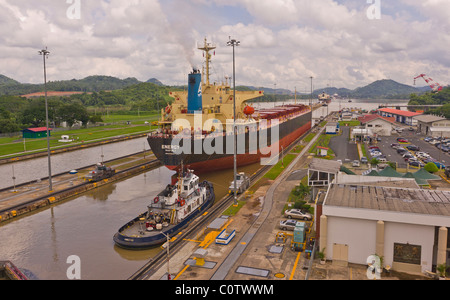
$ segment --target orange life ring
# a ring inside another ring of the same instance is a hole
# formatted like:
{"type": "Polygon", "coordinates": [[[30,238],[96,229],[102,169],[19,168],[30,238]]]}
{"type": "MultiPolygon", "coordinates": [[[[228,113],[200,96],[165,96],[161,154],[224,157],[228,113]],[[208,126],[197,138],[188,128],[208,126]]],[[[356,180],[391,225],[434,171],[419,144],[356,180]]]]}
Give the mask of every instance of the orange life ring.
{"type": "Polygon", "coordinates": [[[182,199],[180,201],[180,206],[184,206],[185,205],[185,201],[186,200],[182,199]]]}
{"type": "Polygon", "coordinates": [[[155,204],[158,203],[159,199],[158,195],[157,197],[154,198],[154,202],[155,204]]]}

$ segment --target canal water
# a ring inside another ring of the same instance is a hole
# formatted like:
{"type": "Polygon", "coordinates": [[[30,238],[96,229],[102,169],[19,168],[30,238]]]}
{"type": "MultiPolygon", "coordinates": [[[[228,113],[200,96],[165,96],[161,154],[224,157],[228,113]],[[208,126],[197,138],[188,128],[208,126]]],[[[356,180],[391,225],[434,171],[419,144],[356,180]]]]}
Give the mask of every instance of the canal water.
{"type": "MultiPolygon", "coordinates": [[[[95,164],[102,161],[103,154],[103,162],[120,157],[150,149],[145,137],[125,141],[87,148],[80,150],[51,155],[51,164],[52,174],[57,174],[95,164]]],[[[15,163],[0,165],[0,188],[13,186],[14,182],[12,178],[14,173],[15,180],[15,184],[25,183],[39,179],[48,177],[48,157],[44,156],[34,159],[15,162],[15,163]]]]}
{"type": "MultiPolygon", "coordinates": [[[[146,210],[149,201],[168,184],[174,173],[163,166],[128,179],[98,188],[83,195],[0,226],[0,260],[10,260],[33,278],[47,280],[67,279],[67,271],[74,263],[66,260],[73,255],[79,256],[81,264],[81,279],[92,280],[102,279],[106,280],[119,279],[126,279],[141,267],[158,252],[161,248],[139,251],[125,250],[115,246],[112,237],[121,226],[146,210]]],[[[144,150],[145,138],[112,144],[77,151],[56,155],[51,159],[56,173],[99,162],[102,150],[106,160],[144,150]]],[[[206,175],[202,180],[209,180],[214,183],[217,199],[221,198],[228,192],[228,185],[233,177],[232,169],[206,175]]],[[[15,173],[18,178],[18,169],[29,169],[24,174],[31,172],[30,168],[37,170],[27,181],[47,176],[47,164],[46,157],[24,162],[19,168],[19,163],[15,163],[15,173]]],[[[368,110],[378,107],[381,102],[365,103],[333,103],[314,112],[313,118],[317,118],[341,107],[361,107],[368,110]]],[[[2,182],[7,179],[10,165],[0,166],[0,178],[2,182]]],[[[259,167],[259,163],[238,169],[252,175],[259,167]]]]}

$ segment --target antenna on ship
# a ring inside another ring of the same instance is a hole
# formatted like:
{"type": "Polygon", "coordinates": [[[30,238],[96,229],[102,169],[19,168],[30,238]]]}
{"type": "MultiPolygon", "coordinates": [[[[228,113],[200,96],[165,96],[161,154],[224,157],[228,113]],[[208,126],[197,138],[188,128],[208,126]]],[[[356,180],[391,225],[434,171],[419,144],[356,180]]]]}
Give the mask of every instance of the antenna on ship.
{"type": "Polygon", "coordinates": [[[210,53],[208,53],[212,50],[216,49],[216,45],[212,44],[213,43],[208,43],[206,37],[205,37],[203,45],[198,44],[198,49],[201,50],[205,51],[206,55],[205,54],[206,62],[206,85],[208,85],[210,84],[209,77],[210,73],[210,69],[209,65],[212,57],[210,53]]]}

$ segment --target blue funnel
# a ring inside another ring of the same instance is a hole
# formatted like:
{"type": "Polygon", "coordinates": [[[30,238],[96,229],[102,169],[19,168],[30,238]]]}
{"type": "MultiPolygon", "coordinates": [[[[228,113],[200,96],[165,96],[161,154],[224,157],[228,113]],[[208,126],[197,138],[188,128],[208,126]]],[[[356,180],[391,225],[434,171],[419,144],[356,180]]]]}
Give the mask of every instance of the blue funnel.
{"type": "Polygon", "coordinates": [[[202,111],[202,99],[201,78],[201,74],[198,70],[194,70],[190,75],[189,73],[188,82],[188,113],[192,114],[196,112],[197,111],[202,111]]]}

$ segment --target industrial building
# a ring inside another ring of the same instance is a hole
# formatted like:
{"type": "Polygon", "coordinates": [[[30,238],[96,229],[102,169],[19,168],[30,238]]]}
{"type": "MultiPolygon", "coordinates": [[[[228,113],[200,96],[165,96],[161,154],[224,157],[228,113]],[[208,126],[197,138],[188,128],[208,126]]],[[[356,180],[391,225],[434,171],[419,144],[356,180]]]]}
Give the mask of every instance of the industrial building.
{"type": "Polygon", "coordinates": [[[417,125],[417,120],[414,119],[414,117],[422,114],[422,113],[400,110],[388,108],[380,108],[382,109],[378,109],[378,113],[380,116],[387,117],[394,117],[396,122],[405,124],[410,126],[414,126],[417,125]]]}
{"type": "MultiPolygon", "coordinates": [[[[418,189],[407,184],[408,187],[402,187],[402,180],[392,178],[391,184],[386,186],[375,181],[380,179],[371,178],[372,182],[350,183],[331,183],[322,203],[318,203],[320,215],[315,215],[319,222],[320,238],[320,250],[324,250],[326,258],[337,264],[344,264],[353,263],[366,265],[369,257],[375,255],[382,258],[383,267],[397,271],[420,274],[434,271],[437,265],[449,262],[449,236],[448,229],[450,225],[450,191],[418,189]]],[[[361,178],[367,176],[355,176],[361,178]]]]}
{"type": "Polygon", "coordinates": [[[413,118],[417,121],[418,131],[423,134],[429,136],[440,137],[441,135],[444,137],[449,137],[450,125],[450,120],[448,120],[444,117],[432,115],[420,115],[413,118]]]}

